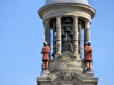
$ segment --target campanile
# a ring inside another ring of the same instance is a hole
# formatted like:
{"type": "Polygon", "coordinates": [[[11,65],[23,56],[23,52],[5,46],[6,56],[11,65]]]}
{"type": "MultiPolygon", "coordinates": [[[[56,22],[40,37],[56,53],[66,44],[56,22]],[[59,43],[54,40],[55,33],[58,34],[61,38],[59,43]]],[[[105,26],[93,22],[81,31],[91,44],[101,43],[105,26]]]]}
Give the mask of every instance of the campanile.
{"type": "Polygon", "coordinates": [[[88,3],[88,0],[46,0],[46,4],[42,7],[40,9],[38,13],[39,13],[39,15],[43,21],[44,29],[45,29],[44,36],[44,48],[43,48],[41,53],[43,54],[43,62],[41,75],[37,80],[37,85],[97,85],[98,80],[99,79],[94,77],[93,63],[92,54],[93,50],[92,52],[90,33],[90,27],[92,18],[94,18],[96,12],[94,8],[88,3]]]}

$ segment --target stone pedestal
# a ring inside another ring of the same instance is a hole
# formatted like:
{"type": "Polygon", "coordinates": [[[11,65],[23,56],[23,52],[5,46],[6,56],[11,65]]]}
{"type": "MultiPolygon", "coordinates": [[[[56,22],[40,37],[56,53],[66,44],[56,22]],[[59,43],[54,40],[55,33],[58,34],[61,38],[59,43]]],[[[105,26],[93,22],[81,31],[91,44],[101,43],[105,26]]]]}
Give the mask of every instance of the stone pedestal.
{"type": "Polygon", "coordinates": [[[49,77],[43,78],[45,77],[41,77],[37,79],[37,85],[97,85],[98,78],[93,78],[93,74],[83,74],[71,71],[60,71],[62,72],[51,73],[47,76],[49,77]]]}
{"type": "Polygon", "coordinates": [[[65,52],[67,53],[63,53],[60,57],[59,55],[59,58],[52,60],[50,60],[49,65],[49,72],[46,71],[42,72],[42,73],[41,77],[37,79],[37,84],[40,85],[97,85],[98,79],[99,78],[94,78],[94,73],[92,72],[84,72],[83,68],[83,64],[82,62],[84,61],[78,60],[74,57],[73,58],[72,54],[65,52]]]}
{"type": "Polygon", "coordinates": [[[46,78],[47,78],[50,72],[48,71],[50,70],[42,70],[41,75],[39,76],[46,78]]]}

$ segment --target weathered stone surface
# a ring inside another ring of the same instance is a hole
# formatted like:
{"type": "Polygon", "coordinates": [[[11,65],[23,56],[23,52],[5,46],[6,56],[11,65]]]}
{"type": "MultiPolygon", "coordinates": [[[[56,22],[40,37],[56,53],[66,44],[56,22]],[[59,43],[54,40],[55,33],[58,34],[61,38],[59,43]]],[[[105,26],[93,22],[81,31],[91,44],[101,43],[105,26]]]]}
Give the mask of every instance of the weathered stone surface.
{"type": "Polygon", "coordinates": [[[70,3],[66,4],[68,3],[63,3],[61,4],[55,4],[43,6],[39,11],[39,13],[40,17],[44,20],[58,16],[77,16],[87,19],[91,21],[91,18],[93,18],[96,12],[95,9],[89,6],[80,4],[76,3],[78,4],[70,3]]]}
{"type": "Polygon", "coordinates": [[[53,60],[51,62],[50,60],[49,69],[50,72],[61,71],[74,71],[83,72],[81,65],[81,61],[73,60],[55,60],[57,61],[53,60]]]}
{"type": "Polygon", "coordinates": [[[87,74],[85,77],[84,74],[81,74],[76,72],[70,71],[65,71],[67,72],[63,71],[65,72],[59,72],[51,74],[46,78],[39,78],[37,79],[38,85],[97,85],[98,78],[87,77],[87,74]],[[55,76],[52,76],[53,75],[55,76]]]}

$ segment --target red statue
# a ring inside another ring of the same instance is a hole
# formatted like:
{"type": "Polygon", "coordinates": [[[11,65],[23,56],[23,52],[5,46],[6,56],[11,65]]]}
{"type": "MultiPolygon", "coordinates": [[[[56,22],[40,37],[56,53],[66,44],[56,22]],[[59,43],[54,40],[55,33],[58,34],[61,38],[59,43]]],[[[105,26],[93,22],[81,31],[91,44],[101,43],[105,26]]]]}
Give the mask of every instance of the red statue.
{"type": "Polygon", "coordinates": [[[50,58],[49,59],[50,48],[47,43],[48,42],[44,42],[44,47],[42,49],[41,54],[43,54],[43,58],[42,59],[43,63],[42,66],[42,70],[47,70],[48,69],[48,65],[50,58]]]}
{"type": "Polygon", "coordinates": [[[84,49],[85,53],[85,59],[84,57],[86,68],[84,69],[88,70],[91,70],[92,68],[92,47],[89,45],[92,43],[88,42],[84,49]]]}

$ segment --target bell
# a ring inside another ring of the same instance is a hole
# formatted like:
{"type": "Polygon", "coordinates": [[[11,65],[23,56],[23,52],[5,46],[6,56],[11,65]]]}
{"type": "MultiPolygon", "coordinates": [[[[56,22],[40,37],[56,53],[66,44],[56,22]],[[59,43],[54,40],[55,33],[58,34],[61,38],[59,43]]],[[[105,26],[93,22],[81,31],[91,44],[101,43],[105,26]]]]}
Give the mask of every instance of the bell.
{"type": "Polygon", "coordinates": [[[62,31],[62,36],[65,36],[65,33],[63,28],[62,31]]]}
{"type": "Polygon", "coordinates": [[[69,26],[66,26],[65,28],[65,32],[70,32],[71,30],[69,26]]]}

